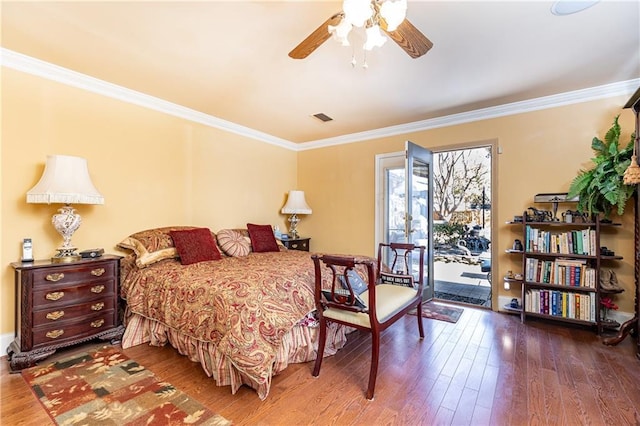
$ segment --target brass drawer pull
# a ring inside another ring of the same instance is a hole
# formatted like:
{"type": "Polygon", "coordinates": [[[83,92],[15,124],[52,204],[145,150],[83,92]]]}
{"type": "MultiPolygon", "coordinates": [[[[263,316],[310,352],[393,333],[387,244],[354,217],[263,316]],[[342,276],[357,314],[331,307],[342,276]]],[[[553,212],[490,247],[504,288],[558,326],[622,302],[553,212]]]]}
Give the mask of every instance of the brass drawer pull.
{"type": "Polygon", "coordinates": [[[64,277],[64,273],[55,273],[51,274],[47,274],[45,278],[48,281],[56,282],[62,280],[64,277]]]}
{"type": "Polygon", "coordinates": [[[105,269],[103,268],[98,268],[91,271],[91,275],[98,277],[103,275],[105,273],[105,269]]]}
{"type": "Polygon", "coordinates": [[[64,292],[60,291],[59,292],[55,292],[47,293],[45,297],[48,301],[49,300],[55,301],[60,299],[64,296],[64,292]]]}
{"type": "Polygon", "coordinates": [[[103,309],[104,305],[104,304],[102,301],[91,306],[91,310],[95,311],[99,311],[103,309]]]}
{"type": "Polygon", "coordinates": [[[97,328],[101,327],[104,323],[104,319],[101,319],[91,322],[91,327],[96,328],[97,328]]]}
{"type": "Polygon", "coordinates": [[[91,288],[91,292],[96,293],[101,293],[105,288],[105,286],[103,285],[98,285],[91,288]]]}
{"type": "Polygon", "coordinates": [[[60,329],[56,330],[50,331],[46,333],[46,337],[50,338],[55,339],[59,337],[64,334],[64,330],[60,329]]]}
{"type": "Polygon", "coordinates": [[[55,311],[47,313],[46,318],[50,320],[57,320],[61,318],[65,315],[65,312],[63,311],[55,311]]]}

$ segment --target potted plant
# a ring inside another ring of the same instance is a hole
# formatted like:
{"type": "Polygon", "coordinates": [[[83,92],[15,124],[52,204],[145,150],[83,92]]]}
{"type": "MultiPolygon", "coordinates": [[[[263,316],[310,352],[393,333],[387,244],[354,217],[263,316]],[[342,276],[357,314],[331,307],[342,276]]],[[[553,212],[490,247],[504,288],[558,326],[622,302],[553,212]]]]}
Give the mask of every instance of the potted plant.
{"type": "Polygon", "coordinates": [[[592,216],[603,214],[605,220],[610,220],[611,211],[615,208],[618,215],[623,215],[627,201],[633,196],[636,185],[626,185],[623,181],[624,172],[630,164],[633,151],[634,135],[632,135],[628,143],[621,147],[619,142],[621,129],[616,115],[612,126],[607,132],[603,141],[596,137],[592,139],[591,147],[596,155],[591,159],[595,166],[588,170],[581,170],[571,183],[567,198],[579,197],[577,208],[579,212],[588,214],[592,216]]]}

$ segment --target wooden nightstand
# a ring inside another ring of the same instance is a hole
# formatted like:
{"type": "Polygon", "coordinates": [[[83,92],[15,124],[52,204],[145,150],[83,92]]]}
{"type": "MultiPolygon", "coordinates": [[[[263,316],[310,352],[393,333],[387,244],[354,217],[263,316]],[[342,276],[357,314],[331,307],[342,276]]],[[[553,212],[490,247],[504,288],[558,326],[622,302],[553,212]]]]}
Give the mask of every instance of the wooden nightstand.
{"type": "Polygon", "coordinates": [[[15,307],[15,338],[7,350],[11,370],[15,371],[32,366],[37,362],[55,353],[57,349],[88,341],[95,338],[116,340],[120,339],[124,331],[118,312],[118,305],[120,274],[120,256],[106,255],[96,259],[88,259],[70,263],[52,263],[48,260],[29,263],[16,262],[11,264],[15,271],[15,288],[16,292],[15,307]]]}
{"type": "Polygon", "coordinates": [[[285,247],[292,250],[309,251],[310,238],[301,238],[293,239],[284,239],[280,240],[285,247]]]}

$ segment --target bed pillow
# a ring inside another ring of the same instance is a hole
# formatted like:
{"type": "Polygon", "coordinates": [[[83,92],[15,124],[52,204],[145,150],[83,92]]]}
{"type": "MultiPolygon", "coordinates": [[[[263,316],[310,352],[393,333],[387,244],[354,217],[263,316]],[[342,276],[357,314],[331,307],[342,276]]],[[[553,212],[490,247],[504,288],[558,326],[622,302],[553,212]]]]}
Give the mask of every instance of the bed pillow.
{"type": "Polygon", "coordinates": [[[188,230],[174,230],[170,231],[170,235],[173,241],[182,264],[187,265],[200,262],[214,260],[220,260],[221,256],[211,231],[207,228],[196,228],[188,230]]]}
{"type": "Polygon", "coordinates": [[[272,227],[269,225],[260,225],[248,223],[247,227],[249,234],[252,248],[254,252],[276,252],[280,251],[276,241],[272,227]]]}
{"type": "Polygon", "coordinates": [[[216,236],[218,244],[224,253],[229,256],[236,257],[247,256],[251,250],[251,246],[250,239],[237,230],[228,229],[217,231],[216,236]]]}
{"type": "Polygon", "coordinates": [[[140,269],[162,260],[177,258],[178,254],[171,237],[169,233],[173,230],[180,230],[193,229],[193,226],[174,226],[170,227],[154,228],[132,234],[116,245],[121,248],[131,250],[135,253],[136,257],[135,263],[140,269]]]}

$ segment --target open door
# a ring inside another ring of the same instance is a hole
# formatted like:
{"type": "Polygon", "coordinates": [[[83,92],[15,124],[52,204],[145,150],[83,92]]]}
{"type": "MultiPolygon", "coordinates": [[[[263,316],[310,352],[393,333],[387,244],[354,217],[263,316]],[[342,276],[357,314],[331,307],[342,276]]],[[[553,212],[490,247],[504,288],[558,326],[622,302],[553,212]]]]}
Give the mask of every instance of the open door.
{"type": "MultiPolygon", "coordinates": [[[[407,242],[426,246],[426,251],[424,270],[424,300],[432,300],[434,293],[433,260],[433,181],[432,152],[408,141],[405,145],[405,152],[376,155],[376,251],[378,243],[407,242]]],[[[391,264],[391,253],[383,253],[383,262],[391,264]]],[[[419,265],[413,264],[411,273],[417,273],[419,265]]],[[[417,258],[411,262],[419,262],[417,258]]]]}
{"type": "MultiPolygon", "coordinates": [[[[432,152],[407,140],[405,146],[405,238],[407,242],[425,246],[424,285],[425,289],[423,295],[425,301],[433,298],[434,289],[433,270],[433,193],[432,189],[433,181],[433,170],[432,166],[433,158],[432,152]]],[[[412,259],[412,262],[419,262],[419,259],[412,259]]]]}

